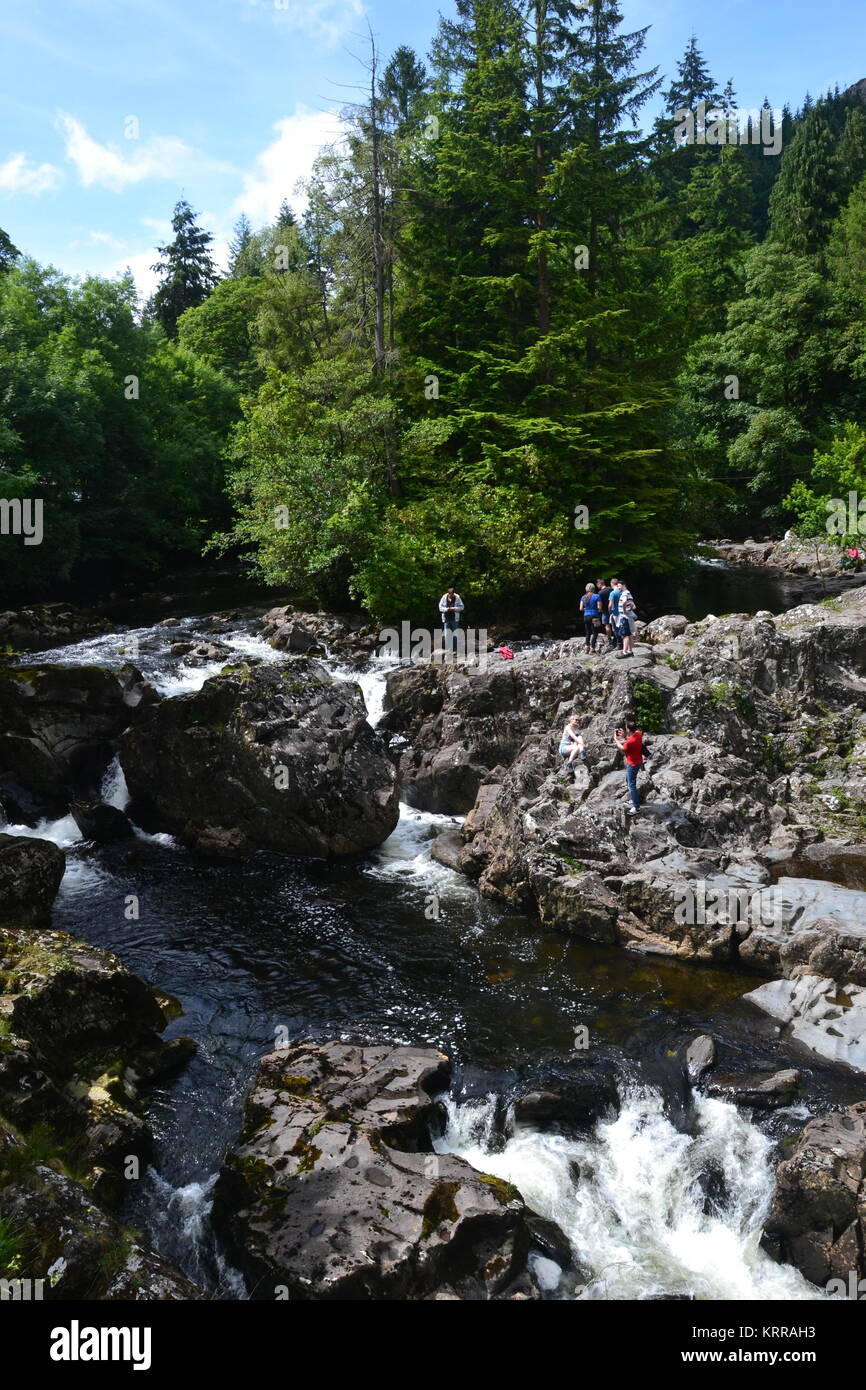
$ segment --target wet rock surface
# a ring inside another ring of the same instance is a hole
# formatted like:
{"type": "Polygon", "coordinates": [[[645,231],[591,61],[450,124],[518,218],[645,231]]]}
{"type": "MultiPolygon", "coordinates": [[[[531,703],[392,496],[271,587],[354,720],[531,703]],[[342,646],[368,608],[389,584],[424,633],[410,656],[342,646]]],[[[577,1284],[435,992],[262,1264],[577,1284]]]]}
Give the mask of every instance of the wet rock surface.
{"type": "Polygon", "coordinates": [[[55,818],[66,813],[75,797],[92,798],[114,753],[118,735],[159,698],[134,665],[113,671],[94,666],[0,666],[0,801],[10,821],[35,825],[41,817],[55,818]]]}
{"type": "Polygon", "coordinates": [[[761,568],[778,575],[805,576],[816,578],[836,578],[849,574],[842,562],[846,553],[839,547],[792,538],[781,540],[748,540],[744,542],[716,542],[713,546],[714,553],[732,567],[761,568]]]}
{"type": "Polygon", "coordinates": [[[138,1090],[144,1081],[182,1066],[192,1051],[188,1043],[164,1044],[159,1036],[168,1021],[154,992],[110,953],[51,930],[0,928],[0,1112],[25,1132],[37,1125],[47,1125],[62,1144],[69,1143],[82,1169],[119,1168],[128,1154],[147,1158],[152,1140],[138,1090]]]}
{"type": "Polygon", "coordinates": [[[479,1174],[460,1158],[432,1152],[430,1128],[435,1118],[434,1094],[445,1086],[449,1071],[448,1057],[434,1049],[328,1042],[297,1044],[265,1056],[247,1103],[240,1143],[228,1154],[215,1194],[215,1219],[227,1236],[235,1259],[245,1268],[255,1297],[272,1298],[281,1285],[292,1298],[467,1299],[535,1298],[541,1296],[527,1271],[532,1240],[527,1213],[516,1189],[498,1179],[479,1174]]]}
{"type": "Polygon", "coordinates": [[[62,603],[48,603],[0,613],[0,649],[38,650],[55,645],[83,640],[94,635],[114,631],[113,624],[103,617],[62,603]]]}
{"type": "Polygon", "coordinates": [[[808,1123],[792,1151],[778,1166],[776,1191],[765,1229],[765,1244],[772,1254],[795,1265],[812,1282],[823,1287],[833,1278],[848,1284],[852,1271],[858,1280],[866,1275],[866,1100],[843,1111],[817,1118],[808,1123]]]}
{"type": "Polygon", "coordinates": [[[753,1073],[725,1074],[716,1073],[706,1085],[707,1094],[714,1098],[724,1100],[739,1106],[766,1109],[772,1109],[792,1104],[800,1088],[801,1074],[793,1068],[771,1074],[753,1073]]]}
{"type": "Polygon", "coordinates": [[[264,848],[298,855],[344,855],[375,847],[387,839],[399,818],[399,795],[396,770],[379,735],[369,726],[360,690],[354,685],[334,680],[319,662],[298,656],[278,667],[248,664],[230,667],[205,682],[201,691],[160,703],[149,720],[129,730],[120,741],[120,758],[134,804],[146,827],[176,832],[187,843],[217,853],[239,854],[264,848]]]}
{"type": "Polygon", "coordinates": [[[106,1210],[127,1195],[129,1178],[139,1178],[151,1153],[152,1135],[145,1117],[144,1083],[179,1070],[196,1051],[193,1042],[179,1037],[166,1044],[159,1036],[167,1021],[162,1001],[111,954],[54,930],[0,926],[0,1208],[11,1232],[0,1266],[0,1277],[44,1280],[43,1298],[184,1299],[204,1296],[106,1210]]]}
{"type": "Polygon", "coordinates": [[[11,1281],[12,1298],[15,1294],[15,1280],[43,1281],[39,1287],[41,1299],[48,1301],[83,1300],[139,1301],[198,1300],[207,1296],[134,1235],[94,1198],[94,1193],[63,1171],[58,1163],[30,1159],[27,1141],[0,1115],[0,1205],[13,1234],[14,1266],[0,1267],[0,1276],[11,1281]]]}
{"type": "Polygon", "coordinates": [[[342,657],[367,656],[372,655],[378,644],[378,629],[368,624],[363,617],[342,617],[324,612],[311,613],[296,610],[287,605],[269,610],[263,619],[263,635],[276,650],[304,654],[314,652],[320,655],[328,653],[342,657]]]}
{"type": "Polygon", "coordinates": [[[0,922],[12,925],[37,924],[47,920],[65,871],[65,858],[63,852],[51,842],[29,837],[0,834],[0,922]]]}
{"type": "Polygon", "coordinates": [[[805,974],[793,979],[776,980],[763,985],[744,996],[760,1009],[781,1022],[785,1036],[803,1044],[815,1053],[855,1069],[866,1072],[866,990],[820,976],[805,974]]]}

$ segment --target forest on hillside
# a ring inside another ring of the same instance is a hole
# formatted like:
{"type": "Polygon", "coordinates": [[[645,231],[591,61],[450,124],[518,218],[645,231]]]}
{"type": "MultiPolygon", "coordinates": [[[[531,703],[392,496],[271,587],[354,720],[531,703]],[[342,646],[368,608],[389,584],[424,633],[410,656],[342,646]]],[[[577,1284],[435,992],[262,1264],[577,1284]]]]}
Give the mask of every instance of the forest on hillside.
{"type": "Polygon", "coordinates": [[[642,64],[646,30],[627,32],[616,0],[458,0],[456,20],[442,21],[426,61],[404,46],[388,58],[370,44],[365,93],[343,113],[343,139],[317,158],[300,221],[285,202],[274,224],[257,230],[241,217],[224,276],[212,261],[212,238],[185,200],[174,207],[174,238],[158,250],[159,289],[141,309],[132,278],[71,280],[16,247],[14,226],[0,233],[0,497],[44,500],[44,544],[27,548],[5,537],[0,552],[0,597],[29,599],[112,577],[154,574],[183,557],[222,552],[250,558],[261,576],[333,606],[354,602],[384,621],[414,613],[449,583],[492,606],[609,568],[660,575],[680,568],[704,537],[824,533],[828,498],[866,495],[866,105],[858,88],[783,108],[777,154],[739,110],[734,77],[721,86],[693,37],[668,78],[642,64]],[[682,111],[697,113],[691,138],[682,139],[682,111]]]}

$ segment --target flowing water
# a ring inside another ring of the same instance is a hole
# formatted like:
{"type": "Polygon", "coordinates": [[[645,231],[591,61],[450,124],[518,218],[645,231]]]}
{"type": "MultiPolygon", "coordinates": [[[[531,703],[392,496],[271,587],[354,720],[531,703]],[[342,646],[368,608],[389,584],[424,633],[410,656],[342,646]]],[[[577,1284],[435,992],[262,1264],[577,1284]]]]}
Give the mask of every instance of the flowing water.
{"type": "MultiPolygon", "coordinates": [[[[779,1041],[774,1024],[740,999],[757,981],[747,974],[645,959],[540,930],[538,922],[482,900],[470,883],[430,859],[430,838],[457,820],[404,808],[396,831],[380,851],[332,864],[261,853],[240,864],[199,858],[165,834],[138,833],[133,841],[101,848],[83,840],[72,819],[7,830],[51,838],[66,850],[68,867],[54,913],[55,926],[116,952],[127,966],[180,1001],[183,1012],[166,1033],[194,1037],[198,1055],[176,1079],[151,1089],[149,1117],[156,1139],[155,1164],[124,1212],[170,1260],[226,1299],[244,1298],[243,1280],[226,1265],[208,1224],[213,1185],[225,1147],[237,1137],[244,1094],[279,1028],[293,1038],[356,1037],[440,1046],[453,1058],[456,1071],[438,1147],[462,1154],[474,1166],[511,1179],[534,1209],[558,1222],[572,1243],[581,1278],[563,1279],[550,1260],[537,1269],[552,1297],[627,1298],[693,1293],[700,1298],[816,1298],[821,1294],[791,1269],[773,1264],[757,1244],[771,1194],[775,1143],[815,1112],[862,1097],[862,1083],[779,1041]],[[594,1058],[614,1062],[622,1077],[622,1112],[579,1141],[514,1127],[508,1106],[515,1096],[551,1083],[582,1026],[589,1030],[594,1058]],[[797,1064],[806,1076],[809,1102],[754,1122],[732,1106],[685,1093],[678,1054],[692,1037],[709,1029],[723,1043],[725,1068],[797,1064]],[[140,920],[125,919],[127,895],[139,896],[140,920]]],[[[196,665],[168,651],[173,641],[208,637],[199,618],[186,616],[176,628],[144,625],[26,658],[64,663],[121,666],[134,648],[136,663],[167,698],[198,688],[223,662],[196,665]]],[[[361,672],[331,663],[335,673],[360,682],[372,723],[381,715],[387,662],[372,662],[361,672]]],[[[260,639],[250,613],[223,640],[232,653],[284,660],[260,639]]],[[[115,759],[102,781],[102,799],[121,809],[128,803],[123,773],[115,759]]]]}

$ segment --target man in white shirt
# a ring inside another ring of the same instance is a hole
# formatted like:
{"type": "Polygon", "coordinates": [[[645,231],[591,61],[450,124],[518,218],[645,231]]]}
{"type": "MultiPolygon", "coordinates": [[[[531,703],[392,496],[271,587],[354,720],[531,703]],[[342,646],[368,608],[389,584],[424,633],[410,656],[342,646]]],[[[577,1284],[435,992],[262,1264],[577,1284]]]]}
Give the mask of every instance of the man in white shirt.
{"type": "Polygon", "coordinates": [[[464,608],[464,602],[451,586],[439,601],[439,609],[442,619],[444,634],[444,651],[454,651],[456,647],[456,633],[460,623],[460,615],[464,608]]]}
{"type": "Polygon", "coordinates": [[[633,636],[636,630],[636,607],[633,596],[623,581],[618,581],[618,586],[620,593],[618,609],[619,613],[619,630],[622,641],[622,657],[629,657],[633,655],[632,646],[633,636]]]}

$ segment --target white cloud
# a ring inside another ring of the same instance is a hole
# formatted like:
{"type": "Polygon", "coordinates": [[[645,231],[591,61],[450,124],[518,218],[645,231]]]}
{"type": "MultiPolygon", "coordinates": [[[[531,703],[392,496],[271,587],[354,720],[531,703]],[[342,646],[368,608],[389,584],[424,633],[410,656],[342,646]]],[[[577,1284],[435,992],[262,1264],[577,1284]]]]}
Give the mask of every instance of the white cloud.
{"type": "Polygon", "coordinates": [[[153,293],[159,284],[159,278],[152,268],[158,261],[158,255],[153,248],[133,255],[128,255],[117,261],[100,273],[113,277],[123,273],[128,269],[132,272],[138,292],[142,302],[146,301],[153,293]]]}
{"type": "Polygon", "coordinates": [[[57,123],[64,138],[66,156],[75,166],[81,184],[86,187],[97,185],[116,191],[123,191],[127,186],[137,184],[149,178],[176,179],[191,173],[201,173],[203,169],[225,169],[229,167],[203,158],[199,153],[179,139],[167,136],[153,136],[146,140],[130,140],[122,154],[114,145],[100,143],[91,137],[82,123],[73,116],[59,112],[57,123]]]}
{"type": "Polygon", "coordinates": [[[160,244],[163,244],[171,240],[173,233],[173,227],[171,218],[160,218],[142,217],[140,220],[143,225],[151,230],[156,236],[160,244]]]}
{"type": "Polygon", "coordinates": [[[248,5],[263,11],[271,11],[278,26],[303,33],[309,37],[332,46],[345,37],[348,31],[365,15],[363,0],[247,0],[248,5]]]}
{"type": "Polygon", "coordinates": [[[260,225],[273,220],[285,197],[296,212],[301,214],[307,199],[295,191],[298,181],[308,176],[316,157],[323,146],[339,139],[342,129],[339,118],[331,113],[314,111],[299,105],[293,115],[282,119],[274,125],[275,140],[256,157],[253,170],[244,176],[243,190],[229,210],[232,218],[244,211],[254,225],[260,225]]]}
{"type": "Polygon", "coordinates": [[[48,163],[33,166],[22,152],[10,157],[4,164],[0,165],[0,191],[11,194],[23,193],[38,196],[57,187],[63,180],[62,171],[48,163]]]}
{"type": "Polygon", "coordinates": [[[91,244],[104,245],[117,251],[122,251],[124,243],[121,240],[107,233],[99,231],[91,231],[89,234],[89,241],[91,244]]]}

